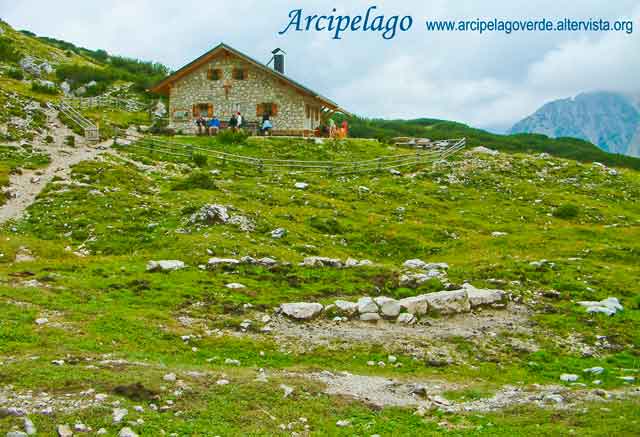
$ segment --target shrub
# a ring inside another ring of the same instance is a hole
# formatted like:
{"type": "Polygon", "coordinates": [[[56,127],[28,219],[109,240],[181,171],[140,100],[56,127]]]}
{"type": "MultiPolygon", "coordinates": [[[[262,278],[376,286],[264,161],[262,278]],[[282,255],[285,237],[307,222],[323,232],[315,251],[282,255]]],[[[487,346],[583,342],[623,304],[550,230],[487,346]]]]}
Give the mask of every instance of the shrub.
{"type": "Polygon", "coordinates": [[[179,191],[195,189],[214,190],[218,189],[211,175],[205,172],[194,172],[184,179],[176,183],[172,188],[175,191],[179,191]]]}
{"type": "Polygon", "coordinates": [[[228,145],[233,144],[241,144],[245,143],[248,138],[249,134],[243,131],[239,131],[235,132],[229,129],[225,129],[219,133],[216,137],[218,142],[222,144],[228,145]]]}
{"type": "Polygon", "coordinates": [[[198,153],[194,153],[192,157],[193,160],[196,165],[201,168],[206,166],[208,161],[208,157],[206,155],[198,153]]]}
{"type": "Polygon", "coordinates": [[[4,37],[0,37],[0,61],[12,63],[13,62],[18,62],[21,56],[19,51],[13,46],[13,42],[11,39],[4,37]]]}
{"type": "Polygon", "coordinates": [[[24,74],[22,70],[15,68],[13,68],[8,71],[8,76],[13,79],[18,80],[23,80],[24,78],[24,74]]]}
{"type": "Polygon", "coordinates": [[[570,204],[564,204],[557,208],[553,213],[554,216],[563,219],[569,219],[576,218],[579,213],[579,209],[576,205],[570,204]]]}
{"type": "Polygon", "coordinates": [[[40,93],[45,94],[53,95],[58,94],[58,90],[54,87],[49,85],[38,82],[32,82],[31,89],[32,91],[40,93]]]}
{"type": "Polygon", "coordinates": [[[323,218],[315,216],[309,219],[310,226],[321,232],[325,234],[335,235],[343,233],[345,231],[342,225],[334,218],[323,218]]]}
{"type": "Polygon", "coordinates": [[[69,135],[65,137],[65,144],[69,146],[75,146],[75,136],[71,135],[69,135]]]}
{"type": "Polygon", "coordinates": [[[54,138],[50,135],[47,135],[45,139],[45,142],[49,144],[53,143],[54,142],[54,138]]]}

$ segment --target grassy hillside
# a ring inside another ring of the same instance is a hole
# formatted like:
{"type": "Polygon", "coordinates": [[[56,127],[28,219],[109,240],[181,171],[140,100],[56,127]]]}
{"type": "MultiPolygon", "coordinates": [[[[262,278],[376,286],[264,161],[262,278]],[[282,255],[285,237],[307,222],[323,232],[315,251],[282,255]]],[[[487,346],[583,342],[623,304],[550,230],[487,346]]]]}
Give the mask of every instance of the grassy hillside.
{"type": "MultiPolygon", "coordinates": [[[[640,159],[622,155],[607,153],[591,143],[573,138],[563,138],[553,139],[544,135],[532,134],[497,135],[459,123],[435,119],[395,120],[369,119],[357,117],[348,117],[351,136],[366,138],[377,138],[383,141],[390,141],[392,137],[403,136],[422,137],[434,139],[441,139],[467,137],[469,146],[485,146],[506,152],[527,153],[548,153],[558,157],[578,160],[582,162],[599,162],[612,166],[621,166],[640,170],[640,159]]],[[[340,122],[344,118],[336,117],[340,122]]]]}
{"type": "MultiPolygon", "coordinates": [[[[108,395],[106,403],[50,416],[31,416],[43,435],[53,434],[55,424],[80,422],[115,435],[122,426],[111,422],[112,401],[129,410],[126,420],[144,419],[133,427],[141,435],[292,435],[438,435],[446,431],[458,435],[633,435],[639,431],[638,400],[577,404],[566,410],[547,410],[524,404],[493,412],[447,413],[434,409],[421,416],[411,408],[372,408],[365,403],[324,393],[323,384],[307,378],[312,372],[331,371],[415,381],[439,381],[451,401],[487,399],[508,384],[535,391],[535,384],[562,384],[575,397],[584,388],[559,382],[560,373],[578,373],[586,389],[619,390],[629,386],[620,376],[639,376],[640,302],[637,285],[640,244],[640,173],[625,168],[616,175],[601,167],[558,158],[516,153],[493,156],[463,152],[448,162],[405,170],[401,176],[385,173],[334,178],[317,175],[260,174],[228,163],[193,161],[188,158],[120,146],[117,154],[75,166],[70,180],[51,183],[21,221],[4,225],[0,242],[0,379],[18,393],[28,389],[88,400],[94,395],[78,395],[90,389],[108,395]],[[417,289],[399,286],[401,263],[410,258],[449,263],[449,282],[506,289],[521,306],[474,316],[513,321],[472,336],[456,334],[459,327],[448,316],[428,318],[390,342],[384,329],[358,321],[335,323],[327,316],[309,324],[285,323],[272,309],[282,302],[352,300],[364,295],[403,297],[440,290],[442,283],[433,279],[417,289]],[[190,223],[191,214],[210,203],[226,205],[232,215],[243,216],[251,226],[190,223]],[[373,267],[344,269],[302,267],[297,263],[311,255],[372,260],[373,267]],[[210,257],[243,257],[273,257],[281,264],[272,268],[248,265],[227,269],[201,269],[210,257]],[[625,310],[611,317],[587,314],[575,301],[618,296],[625,310]],[[146,262],[160,259],[183,260],[187,268],[169,273],[146,273],[146,262]],[[343,326],[345,336],[318,340],[305,329],[343,326]],[[350,340],[348,326],[368,331],[364,341],[350,340]],[[599,385],[581,370],[602,365],[599,385]],[[436,326],[453,322],[448,337],[436,336],[436,326]],[[34,259],[16,263],[14,257],[27,251],[34,259]],[[270,236],[275,228],[287,229],[283,239],[270,236]],[[260,368],[267,370],[267,382],[255,380],[260,368]],[[401,366],[391,366],[388,355],[394,354],[401,366]],[[305,190],[293,187],[296,181],[310,184],[305,190]],[[335,425],[341,419],[351,421],[347,428],[335,425]],[[227,288],[228,283],[242,283],[246,288],[227,288]],[[284,397],[282,384],[294,390],[284,397]],[[174,372],[179,381],[163,378],[174,372]],[[151,403],[167,409],[153,411],[151,403]]],[[[406,152],[377,142],[354,140],[316,144],[299,140],[268,139],[228,145],[204,138],[181,138],[214,149],[266,158],[275,156],[312,160],[366,158],[406,152]]],[[[0,431],[22,423],[17,417],[0,415],[0,431]]]]}

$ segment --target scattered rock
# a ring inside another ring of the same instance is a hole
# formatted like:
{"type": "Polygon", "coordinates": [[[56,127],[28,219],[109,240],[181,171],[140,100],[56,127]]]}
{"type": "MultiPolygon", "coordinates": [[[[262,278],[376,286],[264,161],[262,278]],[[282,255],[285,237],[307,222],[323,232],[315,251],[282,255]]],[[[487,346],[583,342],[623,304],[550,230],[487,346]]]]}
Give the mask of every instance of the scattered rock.
{"type": "Polygon", "coordinates": [[[189,220],[190,224],[198,224],[198,223],[207,225],[224,224],[228,222],[229,218],[228,210],[225,206],[217,204],[206,204],[198,211],[191,216],[189,220]]]}
{"type": "Polygon", "coordinates": [[[560,376],[560,380],[564,382],[574,382],[578,380],[579,378],[579,376],[574,374],[563,374],[560,376]]]}
{"type": "Polygon", "coordinates": [[[415,319],[416,320],[414,315],[410,313],[402,313],[398,316],[397,321],[398,323],[411,324],[415,323],[415,319]]]}
{"type": "Polygon", "coordinates": [[[310,185],[307,183],[301,182],[297,182],[294,184],[295,188],[304,190],[305,189],[310,185]]]}
{"type": "Polygon", "coordinates": [[[246,288],[243,284],[237,283],[229,283],[225,285],[226,288],[233,289],[242,289],[246,288]]]}
{"type": "Polygon", "coordinates": [[[207,264],[211,268],[222,266],[238,265],[241,262],[236,259],[228,258],[221,258],[213,257],[209,259],[207,264]]]}
{"type": "Polygon", "coordinates": [[[442,314],[450,314],[470,311],[470,307],[469,298],[465,289],[459,289],[461,290],[443,291],[424,295],[428,303],[429,310],[438,312],[442,314]]]}
{"type": "Polygon", "coordinates": [[[167,271],[173,271],[185,268],[184,262],[177,260],[162,260],[158,261],[148,261],[146,269],[148,272],[167,271]]]}
{"type": "Polygon", "coordinates": [[[271,237],[277,239],[283,238],[287,233],[286,229],[282,228],[278,228],[270,232],[271,237]]]}
{"type": "Polygon", "coordinates": [[[499,154],[500,152],[496,150],[490,149],[486,147],[482,146],[479,146],[472,149],[471,148],[471,152],[478,154],[483,154],[495,156],[499,154]]]}
{"type": "Polygon", "coordinates": [[[347,427],[351,426],[351,422],[352,421],[344,419],[346,420],[340,420],[336,422],[336,426],[339,427],[347,427]]]}
{"type": "Polygon", "coordinates": [[[404,298],[399,301],[401,308],[405,309],[407,312],[413,315],[423,315],[427,313],[429,308],[429,304],[427,299],[427,295],[420,295],[418,296],[404,298]]]}
{"type": "Polygon", "coordinates": [[[584,373],[590,373],[596,375],[602,374],[604,372],[604,368],[602,367],[591,367],[593,368],[588,368],[583,370],[584,373]]]}
{"type": "Polygon", "coordinates": [[[37,318],[35,321],[36,324],[39,325],[43,325],[49,322],[49,320],[45,317],[41,317],[43,318],[37,318]]]}
{"type": "Polygon", "coordinates": [[[177,377],[175,373],[168,373],[163,376],[163,380],[169,382],[175,382],[177,379],[177,377]]]}
{"type": "Polygon", "coordinates": [[[481,289],[476,288],[470,284],[464,284],[463,288],[467,293],[471,307],[474,308],[481,306],[486,306],[503,303],[506,299],[506,294],[503,290],[481,289]]]}
{"type": "Polygon", "coordinates": [[[343,266],[342,262],[338,259],[325,257],[314,256],[312,257],[306,257],[300,265],[300,266],[311,267],[334,267],[339,268],[343,266]]]}
{"type": "Polygon", "coordinates": [[[294,388],[284,384],[280,384],[280,388],[284,391],[284,398],[286,398],[290,396],[293,393],[294,389],[294,388]]]}
{"type": "Polygon", "coordinates": [[[24,428],[27,435],[36,435],[37,431],[37,430],[33,422],[27,417],[25,417],[24,420],[24,428]]]}
{"type": "Polygon", "coordinates": [[[73,433],[68,425],[64,424],[66,425],[58,425],[56,429],[59,437],[72,437],[73,433]]]}
{"type": "Polygon", "coordinates": [[[312,303],[300,302],[298,303],[286,303],[281,305],[280,308],[283,313],[284,314],[289,317],[300,320],[305,320],[310,319],[318,315],[323,310],[323,306],[318,303],[312,303]]]}
{"type": "Polygon", "coordinates": [[[118,436],[119,437],[138,437],[138,433],[137,435],[131,428],[127,427],[124,428],[119,431],[118,436]]]}
{"type": "Polygon", "coordinates": [[[587,313],[602,313],[610,316],[616,314],[616,312],[623,310],[623,306],[620,304],[618,299],[614,297],[610,297],[599,302],[593,301],[581,301],[577,303],[580,305],[586,307],[587,313]]]}
{"type": "Polygon", "coordinates": [[[357,311],[358,310],[358,306],[356,303],[342,300],[335,300],[334,304],[338,311],[342,313],[350,316],[354,315],[357,311]]]}

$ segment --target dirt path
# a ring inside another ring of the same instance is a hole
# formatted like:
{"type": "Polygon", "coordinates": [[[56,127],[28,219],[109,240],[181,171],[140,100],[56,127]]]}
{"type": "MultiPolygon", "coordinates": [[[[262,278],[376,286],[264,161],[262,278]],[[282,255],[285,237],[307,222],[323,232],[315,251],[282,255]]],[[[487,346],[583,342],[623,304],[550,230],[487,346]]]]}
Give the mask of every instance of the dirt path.
{"type": "Polygon", "coordinates": [[[47,167],[34,170],[23,170],[21,174],[15,174],[10,176],[10,185],[6,191],[11,195],[5,204],[0,207],[0,224],[12,219],[20,218],[27,207],[33,203],[38,195],[49,182],[56,176],[67,180],[72,166],[86,160],[91,160],[111,147],[113,140],[91,145],[86,144],[82,138],[76,136],[76,147],[65,146],[64,141],[67,136],[73,134],[57,118],[57,113],[51,112],[49,116],[49,125],[53,126],[52,133],[55,142],[47,145],[41,145],[38,149],[50,155],[51,162],[47,167]]]}

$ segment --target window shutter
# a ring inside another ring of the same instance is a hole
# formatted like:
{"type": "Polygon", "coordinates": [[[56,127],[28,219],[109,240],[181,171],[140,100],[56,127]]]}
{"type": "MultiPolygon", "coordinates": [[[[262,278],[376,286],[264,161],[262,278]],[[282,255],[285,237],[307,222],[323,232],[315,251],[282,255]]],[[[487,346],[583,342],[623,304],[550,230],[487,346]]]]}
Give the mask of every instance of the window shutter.
{"type": "Polygon", "coordinates": [[[215,72],[215,76],[216,80],[220,80],[222,79],[223,75],[222,69],[216,69],[215,72]]]}
{"type": "Polygon", "coordinates": [[[273,116],[276,116],[278,112],[278,105],[274,103],[273,102],[271,112],[273,116]]]}
{"type": "Polygon", "coordinates": [[[213,104],[209,103],[208,105],[207,112],[207,116],[209,117],[213,117],[213,104]]]}
{"type": "Polygon", "coordinates": [[[213,76],[214,72],[210,67],[207,71],[207,79],[209,80],[213,80],[213,76]]]}
{"type": "Polygon", "coordinates": [[[192,107],[192,111],[193,117],[197,117],[199,116],[199,112],[198,107],[195,103],[192,107]]]}
{"type": "Polygon", "coordinates": [[[257,117],[261,117],[263,115],[264,111],[262,106],[264,105],[260,104],[257,104],[256,107],[256,115],[257,117]]]}
{"type": "Polygon", "coordinates": [[[243,79],[246,80],[248,79],[248,68],[245,68],[242,70],[243,74],[243,79]]]}

